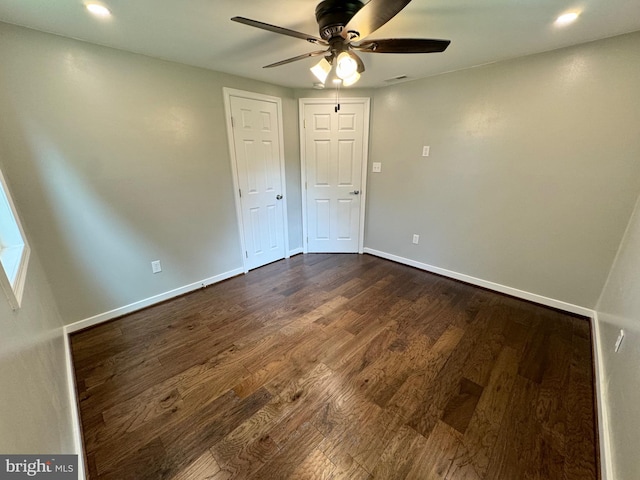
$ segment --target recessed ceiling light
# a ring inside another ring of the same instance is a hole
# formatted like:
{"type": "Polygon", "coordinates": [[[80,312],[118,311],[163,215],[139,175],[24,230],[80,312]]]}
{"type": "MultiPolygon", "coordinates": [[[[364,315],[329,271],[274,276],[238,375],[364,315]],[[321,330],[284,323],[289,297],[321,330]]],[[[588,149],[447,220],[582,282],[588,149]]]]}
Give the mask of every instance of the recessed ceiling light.
{"type": "Polygon", "coordinates": [[[93,14],[98,16],[105,17],[110,16],[111,14],[110,10],[106,7],[103,5],[95,3],[87,3],[86,6],[87,10],[93,14]]]}
{"type": "Polygon", "coordinates": [[[561,15],[556,19],[555,24],[560,26],[567,25],[573,22],[578,18],[579,14],[578,12],[570,12],[561,15]]]}

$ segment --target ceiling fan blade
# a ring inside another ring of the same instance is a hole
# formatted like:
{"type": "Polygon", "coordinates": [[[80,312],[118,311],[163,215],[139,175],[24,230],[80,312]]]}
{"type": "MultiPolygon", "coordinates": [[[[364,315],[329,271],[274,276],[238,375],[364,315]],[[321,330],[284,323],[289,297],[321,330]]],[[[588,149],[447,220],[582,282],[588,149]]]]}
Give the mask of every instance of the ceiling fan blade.
{"type": "Polygon", "coordinates": [[[258,28],[280,34],[305,40],[311,43],[323,45],[328,45],[328,43],[322,39],[317,37],[285,28],[261,22],[243,17],[236,16],[231,18],[231,20],[240,23],[258,28]]]}
{"type": "Polygon", "coordinates": [[[321,51],[316,51],[304,54],[294,57],[265,66],[262,68],[270,68],[279,66],[290,63],[307,58],[327,54],[329,53],[325,50],[319,50],[321,51]]]}
{"type": "Polygon", "coordinates": [[[429,53],[442,52],[451,44],[450,40],[430,39],[418,39],[402,38],[400,39],[383,39],[371,40],[362,42],[358,45],[352,45],[352,48],[362,52],[383,53],[429,53]]]}
{"type": "Polygon", "coordinates": [[[347,40],[351,40],[356,37],[362,39],[366,37],[385,24],[404,8],[412,0],[371,0],[360,9],[351,19],[343,29],[341,36],[347,40]]]}

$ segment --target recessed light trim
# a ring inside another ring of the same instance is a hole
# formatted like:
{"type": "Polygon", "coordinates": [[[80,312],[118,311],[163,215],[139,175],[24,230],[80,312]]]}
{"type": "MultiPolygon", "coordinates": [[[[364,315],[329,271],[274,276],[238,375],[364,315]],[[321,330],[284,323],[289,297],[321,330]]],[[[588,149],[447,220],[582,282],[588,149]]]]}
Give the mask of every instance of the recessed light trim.
{"type": "Polygon", "coordinates": [[[556,19],[554,23],[559,26],[564,26],[573,23],[578,17],[580,13],[578,12],[569,12],[561,15],[556,19]]]}
{"type": "Polygon", "coordinates": [[[111,11],[108,8],[101,4],[95,3],[87,3],[85,6],[88,11],[97,16],[103,17],[107,17],[111,15],[111,11]]]}

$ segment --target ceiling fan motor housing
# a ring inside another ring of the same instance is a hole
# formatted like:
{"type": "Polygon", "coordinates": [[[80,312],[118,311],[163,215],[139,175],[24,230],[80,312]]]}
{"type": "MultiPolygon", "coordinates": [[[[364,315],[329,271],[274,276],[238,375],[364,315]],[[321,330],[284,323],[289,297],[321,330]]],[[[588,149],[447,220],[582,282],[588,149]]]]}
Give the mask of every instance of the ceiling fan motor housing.
{"type": "Polygon", "coordinates": [[[315,12],[316,18],[319,25],[319,31],[321,38],[327,41],[333,38],[341,35],[343,28],[351,19],[364,5],[360,0],[325,0],[317,5],[315,12]]]}

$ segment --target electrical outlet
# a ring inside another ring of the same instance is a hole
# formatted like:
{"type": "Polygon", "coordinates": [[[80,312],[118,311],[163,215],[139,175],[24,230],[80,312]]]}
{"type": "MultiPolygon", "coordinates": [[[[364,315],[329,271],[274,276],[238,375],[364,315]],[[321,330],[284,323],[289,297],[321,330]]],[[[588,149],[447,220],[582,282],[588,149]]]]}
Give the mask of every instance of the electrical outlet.
{"type": "Polygon", "coordinates": [[[422,156],[425,157],[429,157],[430,150],[430,146],[423,146],[422,156]]]}
{"type": "Polygon", "coordinates": [[[151,261],[152,271],[154,274],[158,273],[162,271],[161,264],[159,260],[151,261]]]}
{"type": "Polygon", "coordinates": [[[375,173],[380,173],[381,171],[381,162],[373,162],[372,167],[372,171],[375,173]]]}
{"type": "Polygon", "coordinates": [[[621,329],[615,343],[614,350],[616,353],[618,352],[620,348],[625,335],[624,330],[621,329]]]}
{"type": "Polygon", "coordinates": [[[417,245],[418,243],[419,245],[419,236],[418,234],[414,234],[413,237],[412,243],[417,245]]]}

